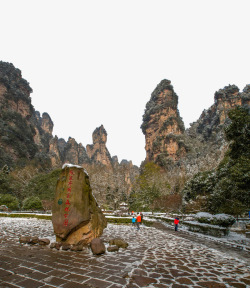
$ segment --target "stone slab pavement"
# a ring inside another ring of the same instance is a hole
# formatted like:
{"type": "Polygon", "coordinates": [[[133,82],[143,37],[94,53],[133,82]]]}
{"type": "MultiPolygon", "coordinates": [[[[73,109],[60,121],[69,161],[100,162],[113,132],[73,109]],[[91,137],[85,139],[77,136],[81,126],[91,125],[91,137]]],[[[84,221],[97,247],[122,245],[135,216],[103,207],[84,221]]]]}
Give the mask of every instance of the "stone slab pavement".
{"type": "Polygon", "coordinates": [[[140,287],[201,288],[219,288],[230,287],[243,288],[250,287],[250,268],[247,254],[237,258],[237,250],[232,256],[230,248],[222,249],[203,244],[197,237],[166,229],[142,226],[139,231],[128,225],[115,225],[109,224],[102,237],[107,242],[110,238],[121,237],[129,243],[128,249],[121,249],[117,252],[108,252],[100,256],[94,256],[88,248],[77,252],[52,249],[46,246],[19,244],[19,236],[37,236],[41,239],[45,237],[55,242],[51,221],[46,220],[11,218],[0,218],[0,288],[50,288],[54,287],[71,288],[88,288],[92,287],[103,288],[117,288],[121,287],[134,288],[140,287]]]}

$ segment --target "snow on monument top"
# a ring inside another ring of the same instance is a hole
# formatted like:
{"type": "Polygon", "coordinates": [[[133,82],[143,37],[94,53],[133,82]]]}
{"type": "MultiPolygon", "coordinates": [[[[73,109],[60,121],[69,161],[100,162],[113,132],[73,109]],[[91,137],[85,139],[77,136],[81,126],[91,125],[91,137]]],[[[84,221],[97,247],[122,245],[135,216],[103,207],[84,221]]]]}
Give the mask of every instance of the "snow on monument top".
{"type": "Polygon", "coordinates": [[[88,172],[85,170],[87,169],[85,169],[81,166],[73,164],[68,163],[64,163],[66,164],[63,164],[62,169],[67,168],[65,167],[73,168],[77,168],[84,169],[84,171],[88,176],[88,172]]]}

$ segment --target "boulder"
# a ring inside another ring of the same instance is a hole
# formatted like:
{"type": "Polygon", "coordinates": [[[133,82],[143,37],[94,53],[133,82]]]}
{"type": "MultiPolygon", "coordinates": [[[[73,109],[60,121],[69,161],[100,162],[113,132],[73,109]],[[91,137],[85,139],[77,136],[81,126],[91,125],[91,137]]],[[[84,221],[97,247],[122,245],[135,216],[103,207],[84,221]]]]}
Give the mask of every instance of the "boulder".
{"type": "Polygon", "coordinates": [[[79,244],[75,244],[77,245],[72,245],[70,249],[72,251],[82,251],[83,249],[83,245],[79,244]]]}
{"type": "Polygon", "coordinates": [[[62,247],[61,245],[63,251],[64,249],[66,251],[71,249],[71,244],[66,243],[62,243],[62,247]]]}
{"type": "Polygon", "coordinates": [[[43,238],[38,240],[39,245],[46,246],[44,245],[49,245],[50,244],[50,240],[46,238],[43,238]]]}
{"type": "Polygon", "coordinates": [[[39,238],[36,236],[32,237],[31,237],[30,241],[28,243],[32,245],[37,244],[39,242],[39,238]]]}
{"type": "Polygon", "coordinates": [[[55,233],[57,237],[56,240],[60,242],[71,244],[78,244],[80,241],[82,245],[90,243],[92,239],[99,237],[103,233],[103,229],[107,227],[107,222],[92,193],[89,180],[88,174],[82,167],[70,164],[63,165],[63,167],[57,183],[55,198],[52,210],[52,221],[55,233]]]}
{"type": "Polygon", "coordinates": [[[109,242],[109,245],[115,245],[119,247],[120,248],[126,248],[128,247],[128,243],[124,240],[121,238],[113,238],[115,239],[111,239],[109,242]]]}
{"type": "Polygon", "coordinates": [[[62,243],[60,242],[53,242],[52,244],[51,242],[50,248],[52,249],[56,248],[54,249],[60,250],[60,249],[62,245],[62,243]]]}
{"type": "Polygon", "coordinates": [[[93,254],[96,255],[104,254],[106,250],[105,246],[102,240],[103,239],[98,238],[96,238],[92,240],[90,244],[91,249],[93,254]]]}
{"type": "Polygon", "coordinates": [[[119,247],[116,245],[112,246],[109,246],[107,249],[108,252],[115,252],[119,250],[119,247]]]}
{"type": "Polygon", "coordinates": [[[52,249],[56,248],[56,242],[54,242],[50,244],[50,248],[52,249]]]}
{"type": "Polygon", "coordinates": [[[32,237],[26,236],[22,236],[19,238],[19,242],[23,244],[28,244],[30,242],[31,238],[32,237]]]}

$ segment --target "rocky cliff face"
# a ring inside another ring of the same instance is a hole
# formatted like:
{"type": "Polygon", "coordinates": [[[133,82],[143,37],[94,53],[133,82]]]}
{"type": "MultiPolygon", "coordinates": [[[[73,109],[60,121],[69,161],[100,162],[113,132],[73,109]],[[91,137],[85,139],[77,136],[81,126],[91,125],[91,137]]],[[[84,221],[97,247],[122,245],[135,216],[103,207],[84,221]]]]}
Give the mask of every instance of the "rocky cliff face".
{"type": "Polygon", "coordinates": [[[171,81],[167,80],[162,80],[153,92],[150,101],[146,104],[146,108],[143,117],[143,123],[141,127],[146,139],[146,161],[152,161],[158,164],[163,165],[164,162],[173,161],[175,162],[186,154],[186,148],[183,142],[183,134],[185,129],[177,107],[178,103],[178,97],[174,91],[171,81]]]}
{"type": "Polygon", "coordinates": [[[228,144],[225,139],[224,128],[229,124],[228,111],[238,106],[249,106],[250,94],[250,85],[247,85],[243,90],[243,92],[239,92],[239,88],[234,85],[229,85],[214,93],[214,103],[208,110],[204,110],[199,118],[196,122],[192,123],[190,128],[185,131],[185,142],[189,148],[189,152],[182,160],[182,167],[184,164],[187,175],[191,176],[201,171],[209,170],[215,168],[223,158],[228,146],[228,144]]]}
{"type": "Polygon", "coordinates": [[[107,133],[103,125],[95,129],[93,133],[93,144],[87,146],[87,150],[81,143],[77,143],[74,138],[69,137],[67,141],[52,135],[54,125],[48,113],[43,113],[41,117],[39,112],[35,110],[31,103],[30,93],[32,92],[28,82],[22,78],[21,71],[17,69],[11,63],[0,62],[0,158],[0,169],[6,164],[11,167],[28,165],[32,160],[35,165],[41,165],[43,169],[61,168],[63,163],[70,163],[85,167],[89,173],[94,196],[96,196],[99,203],[105,204],[107,192],[114,192],[115,196],[110,200],[111,206],[123,196],[128,195],[134,178],[139,173],[139,169],[130,162],[126,161],[119,164],[117,156],[111,157],[106,145],[107,139],[107,133]]]}
{"type": "Polygon", "coordinates": [[[156,88],[152,94],[150,101],[147,103],[143,119],[142,130],[145,135],[147,156],[146,161],[152,161],[163,167],[168,171],[171,171],[171,178],[176,174],[180,177],[188,178],[198,172],[215,168],[222,159],[227,148],[228,144],[225,139],[224,132],[225,125],[228,125],[228,111],[238,105],[249,105],[250,93],[250,84],[244,88],[242,93],[239,92],[239,88],[234,85],[230,85],[223,88],[216,92],[214,96],[214,104],[207,110],[203,111],[198,121],[192,123],[190,128],[185,130],[183,123],[179,115],[177,104],[178,104],[178,98],[168,80],[163,80],[156,88]]]}
{"type": "Polygon", "coordinates": [[[39,116],[36,114],[31,102],[30,94],[32,90],[27,81],[22,78],[21,71],[15,68],[12,64],[0,61],[0,110],[1,114],[0,123],[0,133],[1,137],[0,142],[0,166],[6,164],[10,166],[14,165],[19,161],[29,160],[34,159],[39,152],[44,152],[44,147],[49,144],[45,136],[47,132],[41,124],[47,121],[40,121],[39,116]]]}
{"type": "Polygon", "coordinates": [[[196,122],[191,125],[196,127],[196,132],[202,135],[205,140],[208,140],[214,136],[212,134],[219,131],[225,123],[228,118],[228,111],[236,107],[237,105],[242,106],[248,103],[248,99],[243,95],[248,95],[246,86],[246,93],[240,93],[238,87],[234,85],[229,85],[220,90],[215,92],[214,99],[214,103],[208,110],[204,110],[197,122],[196,122]]]}
{"type": "Polygon", "coordinates": [[[22,78],[21,71],[17,69],[11,64],[0,61],[0,98],[1,108],[8,109],[18,113],[22,114],[24,118],[29,119],[33,113],[33,108],[31,102],[30,94],[32,90],[27,81],[22,78]]]}

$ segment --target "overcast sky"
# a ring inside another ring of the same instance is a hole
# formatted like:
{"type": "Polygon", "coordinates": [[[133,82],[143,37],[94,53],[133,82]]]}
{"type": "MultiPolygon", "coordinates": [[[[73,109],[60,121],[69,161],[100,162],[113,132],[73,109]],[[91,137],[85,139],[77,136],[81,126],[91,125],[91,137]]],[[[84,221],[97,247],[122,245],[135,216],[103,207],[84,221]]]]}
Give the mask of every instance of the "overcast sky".
{"type": "Polygon", "coordinates": [[[71,137],[85,146],[92,143],[92,132],[103,123],[108,135],[107,146],[112,156],[117,155],[119,160],[128,159],[138,166],[145,158],[145,138],[140,128],[145,106],[157,84],[163,79],[170,79],[179,98],[179,110],[186,127],[198,119],[203,110],[208,108],[213,104],[215,91],[229,84],[235,84],[242,90],[250,81],[250,0],[236,0],[208,0],[185,0],[181,1],[157,0],[74,0],[70,1],[44,0],[0,0],[1,13],[0,20],[1,33],[0,60],[12,63],[22,71],[23,78],[27,80],[32,88],[32,104],[39,113],[48,112],[54,123],[53,134],[66,140],[71,137]]]}

